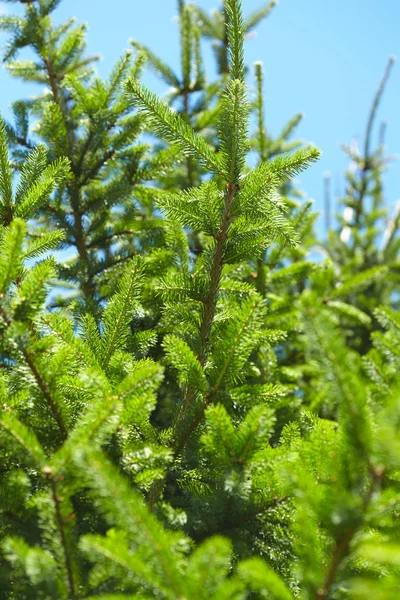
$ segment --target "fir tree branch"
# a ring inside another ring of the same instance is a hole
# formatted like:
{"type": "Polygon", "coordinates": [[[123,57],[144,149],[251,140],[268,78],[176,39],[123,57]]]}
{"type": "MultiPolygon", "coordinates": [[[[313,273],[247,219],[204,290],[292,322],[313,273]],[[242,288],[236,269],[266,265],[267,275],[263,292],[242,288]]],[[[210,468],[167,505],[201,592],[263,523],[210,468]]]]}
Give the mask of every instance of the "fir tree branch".
{"type": "Polygon", "coordinates": [[[227,14],[225,0],[224,0],[222,9],[223,19],[223,35],[221,40],[220,51],[218,58],[218,61],[220,69],[220,73],[223,77],[229,74],[229,38],[227,20],[227,14]]]}
{"type": "MultiPolygon", "coordinates": [[[[291,500],[290,496],[285,496],[280,498],[274,498],[262,506],[253,511],[246,513],[235,519],[235,522],[225,527],[218,531],[218,534],[225,535],[240,528],[248,523],[254,522],[258,518],[265,516],[270,510],[291,500]]],[[[208,532],[204,537],[201,536],[195,540],[200,542],[208,537],[208,532]]]]}
{"type": "Polygon", "coordinates": [[[141,496],[108,460],[100,453],[91,451],[87,449],[76,453],[75,459],[82,471],[89,485],[96,494],[96,503],[102,507],[106,517],[112,516],[119,526],[127,530],[134,538],[138,537],[138,543],[152,551],[154,558],[157,562],[158,571],[169,585],[171,592],[171,597],[182,598],[187,598],[185,591],[186,584],[180,573],[174,549],[171,544],[171,532],[163,529],[158,520],[148,510],[144,504],[141,496]]]}
{"type": "Polygon", "coordinates": [[[65,531],[63,515],[61,514],[60,505],[61,500],[58,495],[56,484],[50,473],[48,475],[55,512],[57,525],[59,531],[64,558],[68,581],[69,591],[69,596],[70,600],[75,600],[77,597],[73,571],[72,560],[66,535],[65,531]]]}
{"type": "Polygon", "coordinates": [[[390,75],[391,70],[395,61],[395,57],[391,56],[388,61],[383,77],[381,81],[378,89],[374,98],[372,106],[367,125],[365,143],[364,150],[364,154],[366,161],[369,159],[370,153],[370,146],[372,130],[376,115],[377,110],[383,94],[385,88],[390,75]]]}
{"type": "Polygon", "coordinates": [[[242,5],[241,0],[225,0],[224,5],[226,17],[229,53],[229,73],[232,80],[244,81],[244,41],[245,25],[242,13],[242,5]]]}
{"type": "Polygon", "coordinates": [[[277,4],[277,0],[271,0],[267,5],[262,8],[257,10],[248,17],[245,24],[246,28],[246,33],[250,31],[259,24],[260,21],[268,16],[271,11],[277,4]]]}
{"type": "MultiPolygon", "coordinates": [[[[257,88],[256,109],[257,122],[258,128],[257,126],[258,149],[261,164],[265,160],[266,150],[267,132],[265,127],[264,118],[263,84],[263,67],[261,62],[257,62],[254,64],[255,68],[255,72],[257,88]]],[[[265,251],[262,256],[257,259],[257,268],[256,283],[257,289],[263,297],[265,294],[265,286],[266,282],[265,269],[265,251]]]]}
{"type": "Polygon", "coordinates": [[[92,270],[92,274],[94,278],[95,277],[99,275],[105,271],[113,267],[123,263],[137,256],[137,252],[134,252],[130,254],[125,256],[122,256],[115,260],[104,264],[100,264],[99,266],[92,270]]]}
{"type": "Polygon", "coordinates": [[[85,266],[86,276],[80,283],[80,285],[89,309],[95,315],[97,315],[97,311],[96,304],[94,300],[95,296],[95,288],[92,271],[91,262],[86,244],[82,218],[83,214],[80,207],[80,193],[79,188],[70,186],[69,190],[75,225],[74,236],[75,245],[78,251],[79,256],[85,266]]]}
{"type": "Polygon", "coordinates": [[[389,234],[383,249],[385,260],[389,259],[390,252],[392,248],[392,244],[395,242],[397,233],[400,226],[400,210],[398,210],[397,213],[392,221],[389,221],[387,230],[389,231],[389,234]]]}
{"type": "MultiPolygon", "coordinates": [[[[202,368],[204,368],[207,358],[209,347],[209,341],[212,325],[214,320],[223,266],[223,260],[227,237],[232,220],[231,206],[235,196],[239,189],[238,184],[228,183],[225,190],[225,206],[219,230],[215,237],[216,243],[210,277],[209,291],[203,301],[204,309],[200,330],[200,342],[199,361],[202,368]]],[[[208,394],[201,408],[195,415],[181,434],[181,429],[186,417],[186,413],[197,393],[193,386],[188,386],[174,426],[174,457],[179,456],[187,442],[202,420],[207,406],[214,400],[214,395],[208,394]]],[[[152,509],[158,500],[163,488],[165,481],[159,480],[152,486],[147,499],[148,505],[152,509]]]]}
{"type": "Polygon", "coordinates": [[[0,200],[3,224],[8,225],[12,218],[12,170],[8,152],[6,127],[0,116],[0,200]]]}
{"type": "Polygon", "coordinates": [[[110,234],[106,235],[104,235],[93,240],[88,244],[88,248],[94,248],[101,245],[102,243],[111,241],[116,238],[123,236],[129,235],[133,235],[136,231],[133,229],[125,229],[123,230],[114,232],[110,234]]]}
{"type": "Polygon", "coordinates": [[[108,148],[104,153],[102,157],[95,163],[91,169],[84,173],[80,182],[80,187],[83,187],[99,174],[100,169],[106,164],[106,162],[114,156],[115,152],[114,148],[108,148]]]}
{"type": "MultiPolygon", "coordinates": [[[[192,187],[194,183],[192,175],[192,160],[189,154],[186,157],[186,161],[187,181],[188,187],[192,187]]],[[[185,88],[183,91],[183,115],[185,115],[187,119],[190,119],[189,108],[189,91],[185,88]]]]}
{"type": "Polygon", "coordinates": [[[255,62],[255,71],[257,87],[257,99],[256,103],[257,121],[258,129],[257,127],[258,149],[261,163],[265,158],[265,149],[267,134],[264,121],[264,113],[263,90],[263,70],[261,62],[255,62]]]}
{"type": "MultiPolygon", "coordinates": [[[[80,205],[80,188],[76,181],[67,185],[75,223],[75,244],[80,258],[85,266],[86,276],[80,283],[81,288],[89,309],[95,316],[97,313],[96,305],[94,301],[95,293],[95,287],[91,272],[91,261],[87,249],[85,236],[82,219],[83,214],[80,205]]],[[[66,103],[61,90],[59,90],[57,76],[54,70],[53,63],[50,56],[43,55],[43,59],[54,100],[58,106],[62,115],[66,131],[69,151],[69,157],[76,180],[75,157],[73,156],[74,138],[74,134],[66,112],[66,103]]]]}
{"type": "MultiPolygon", "coordinates": [[[[222,272],[225,247],[227,236],[232,219],[231,206],[238,189],[236,185],[229,183],[226,188],[225,195],[225,208],[221,223],[220,231],[216,236],[216,246],[214,252],[214,257],[210,277],[210,283],[208,293],[203,302],[204,306],[203,316],[200,331],[200,345],[199,360],[202,367],[204,368],[207,358],[209,346],[209,340],[212,326],[214,319],[222,272]]],[[[188,408],[191,404],[196,394],[196,390],[192,387],[188,387],[175,425],[176,441],[174,456],[176,457],[181,453],[187,442],[203,418],[206,409],[210,403],[214,400],[215,394],[211,392],[207,395],[201,408],[187,426],[182,436],[179,431],[184,420],[188,408]]]]}
{"type": "MultiPolygon", "coordinates": [[[[40,374],[37,368],[33,358],[29,351],[25,347],[20,350],[32,374],[49,407],[58,426],[64,440],[68,437],[68,430],[56,403],[52,397],[50,390],[47,384],[40,374]]],[[[11,326],[12,322],[8,315],[2,306],[0,304],[0,315],[7,327],[11,326]]]]}
{"type": "Polygon", "coordinates": [[[215,397],[218,392],[221,385],[223,381],[237,347],[244,333],[252,319],[254,313],[259,306],[259,304],[256,300],[252,305],[250,310],[247,316],[236,333],[234,339],[231,344],[231,346],[226,356],[223,364],[220,370],[218,378],[213,388],[210,393],[210,397],[215,397]]]}
{"type": "Polygon", "coordinates": [[[115,351],[123,347],[125,342],[129,323],[138,293],[141,289],[142,267],[137,259],[122,279],[113,298],[112,298],[104,312],[103,319],[102,354],[100,358],[100,364],[106,370],[110,359],[115,351]]]}
{"type": "Polygon", "coordinates": [[[204,365],[207,357],[208,345],[211,329],[214,318],[220,283],[222,273],[225,245],[230,225],[232,220],[231,209],[232,203],[238,189],[235,184],[229,183],[226,188],[225,195],[225,208],[221,223],[220,231],[216,236],[217,243],[214,252],[214,256],[210,279],[209,291],[204,301],[204,312],[200,332],[200,362],[204,368],[204,365]]]}
{"type": "MultiPolygon", "coordinates": [[[[222,163],[224,168],[226,185],[224,208],[218,233],[215,236],[215,245],[210,275],[208,292],[203,301],[204,310],[199,335],[199,362],[204,370],[208,355],[210,334],[214,320],[229,230],[233,219],[232,208],[234,200],[239,191],[239,182],[244,163],[247,139],[248,108],[244,83],[244,57],[243,53],[244,35],[244,25],[240,0],[228,0],[223,4],[226,12],[228,38],[230,51],[229,56],[230,77],[223,100],[223,106],[219,126],[219,134],[223,157],[222,163]]],[[[203,417],[205,409],[213,400],[214,394],[207,395],[204,404],[181,434],[182,427],[185,422],[187,410],[191,405],[197,393],[193,386],[189,386],[187,390],[177,417],[174,428],[175,442],[175,457],[179,454],[203,417]]],[[[297,169],[297,165],[291,167],[297,169]]]]}
{"type": "Polygon", "coordinates": [[[25,349],[25,348],[21,350],[26,362],[30,369],[36,381],[38,386],[47,402],[55,419],[57,423],[61,433],[64,440],[68,437],[68,430],[65,424],[61,414],[52,396],[47,384],[41,376],[30,353],[25,349]]]}
{"type": "MultiPolygon", "coordinates": [[[[315,600],[321,600],[328,597],[332,586],[335,581],[337,573],[344,560],[349,556],[351,543],[355,536],[362,526],[364,521],[361,518],[361,522],[347,528],[341,538],[336,541],[335,549],[331,559],[325,579],[322,587],[316,591],[315,600]]],[[[364,517],[372,499],[374,492],[379,488],[382,483],[384,473],[382,470],[374,469],[371,465],[370,470],[371,482],[363,500],[362,509],[362,516],[364,517]]]]}
{"type": "Polygon", "coordinates": [[[31,458],[34,464],[36,469],[42,469],[44,464],[46,464],[46,455],[34,432],[32,431],[16,418],[13,412],[8,406],[3,406],[3,416],[2,414],[0,421],[1,426],[21,445],[31,458]]]}
{"type": "MultiPolygon", "coordinates": [[[[363,212],[363,203],[365,195],[367,191],[369,180],[369,173],[373,167],[370,154],[371,138],[372,132],[377,110],[390,74],[395,58],[390,56],[385,70],[384,75],[374,98],[367,125],[364,149],[363,164],[361,171],[361,179],[358,196],[355,205],[355,215],[354,220],[356,227],[359,225],[360,219],[363,212]]],[[[354,244],[357,242],[354,238],[354,244]]]]}
{"type": "Polygon", "coordinates": [[[181,10],[179,19],[180,25],[181,68],[183,88],[187,90],[190,88],[191,78],[192,59],[193,49],[193,44],[192,9],[190,5],[184,5],[181,10]]]}
{"type": "Polygon", "coordinates": [[[144,53],[150,64],[151,69],[156,73],[162,77],[167,84],[177,89],[181,89],[181,83],[179,79],[169,66],[165,63],[146,46],[140,43],[135,40],[131,40],[130,44],[131,43],[135,49],[144,53]]]}
{"type": "Polygon", "coordinates": [[[133,96],[136,102],[142,110],[161,137],[170,142],[179,145],[184,153],[191,155],[201,160],[210,171],[214,173],[223,175],[221,166],[212,148],[207,144],[205,140],[195,133],[187,123],[166,104],[158,99],[156,95],[148,90],[137,81],[131,78],[127,81],[126,85],[127,93],[133,96]]]}

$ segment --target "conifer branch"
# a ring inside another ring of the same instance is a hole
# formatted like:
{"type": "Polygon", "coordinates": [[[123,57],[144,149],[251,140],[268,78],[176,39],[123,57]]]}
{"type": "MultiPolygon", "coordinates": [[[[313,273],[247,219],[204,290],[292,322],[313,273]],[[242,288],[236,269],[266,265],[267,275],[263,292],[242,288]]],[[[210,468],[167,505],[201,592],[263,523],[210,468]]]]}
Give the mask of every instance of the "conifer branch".
{"type": "Polygon", "coordinates": [[[239,520],[237,520],[233,523],[223,529],[220,533],[226,534],[230,532],[234,531],[242,527],[248,523],[254,522],[258,518],[263,516],[268,513],[271,509],[288,502],[292,499],[286,496],[279,498],[274,498],[268,502],[265,503],[262,507],[258,507],[254,510],[242,515],[239,520]]]}
{"type": "Polygon", "coordinates": [[[7,225],[11,221],[12,215],[12,171],[8,153],[6,129],[5,125],[2,119],[0,117],[0,202],[3,224],[7,225]]]}
{"type": "Polygon", "coordinates": [[[258,127],[257,132],[260,160],[262,163],[265,159],[265,149],[267,134],[264,121],[264,112],[263,89],[263,70],[261,62],[255,62],[255,71],[257,87],[257,98],[256,102],[257,116],[257,123],[258,127]]]}
{"type": "Polygon", "coordinates": [[[236,333],[229,350],[222,366],[219,373],[218,378],[210,393],[210,396],[216,396],[222,383],[224,379],[235,352],[245,331],[250,323],[255,312],[259,305],[257,301],[253,302],[249,311],[245,319],[236,333]]]}
{"type": "Polygon", "coordinates": [[[95,277],[99,275],[107,270],[126,262],[136,257],[138,252],[134,252],[125,256],[122,256],[116,259],[111,262],[107,262],[103,264],[101,262],[92,272],[92,276],[95,277]]]}
{"type": "MultiPolygon", "coordinates": [[[[58,426],[64,440],[68,437],[68,430],[65,424],[62,416],[52,396],[49,388],[47,384],[40,374],[38,370],[31,354],[26,348],[22,348],[21,351],[22,355],[47,403],[58,426]]],[[[12,322],[8,315],[2,306],[0,304],[0,315],[7,327],[11,327],[12,322]]]]}
{"type": "MultiPolygon", "coordinates": [[[[363,208],[364,198],[367,191],[369,180],[369,173],[374,167],[370,153],[372,131],[378,107],[380,102],[392,69],[395,60],[394,57],[390,57],[387,64],[383,77],[374,98],[371,110],[369,116],[366,131],[363,160],[361,172],[361,179],[359,187],[358,196],[355,203],[355,211],[354,222],[357,227],[359,224],[360,218],[363,212],[363,208]]],[[[354,245],[356,242],[354,239],[354,245]]]]}
{"type": "Polygon", "coordinates": [[[166,83],[178,90],[181,86],[179,79],[169,66],[165,63],[157,56],[146,46],[140,43],[135,40],[131,40],[131,43],[134,48],[141,52],[143,52],[149,63],[152,70],[163,78],[166,83]]]}
{"type": "Polygon", "coordinates": [[[242,11],[242,5],[241,0],[225,0],[224,5],[226,17],[229,53],[229,73],[231,80],[244,81],[244,42],[245,26],[242,11]]]}
{"type": "Polygon", "coordinates": [[[100,245],[104,242],[108,242],[117,238],[124,236],[129,236],[134,234],[136,230],[132,229],[124,229],[126,230],[117,231],[113,233],[104,235],[91,241],[88,245],[88,248],[94,248],[100,245]]]}
{"type": "Polygon", "coordinates": [[[180,24],[181,58],[182,86],[183,90],[189,90],[191,82],[191,75],[193,47],[193,41],[194,43],[192,28],[192,9],[190,5],[183,5],[180,10],[180,16],[179,20],[180,24]]]}
{"type": "Polygon", "coordinates": [[[153,552],[159,571],[170,586],[171,592],[178,598],[186,597],[184,590],[186,585],[180,574],[176,563],[168,532],[161,527],[158,521],[148,510],[138,492],[134,490],[128,482],[101,454],[88,450],[76,453],[76,461],[81,468],[90,487],[98,493],[98,503],[102,508],[105,516],[112,515],[114,520],[122,527],[130,531],[142,546],[153,552]]]}
{"type": "Polygon", "coordinates": [[[29,454],[37,469],[41,469],[45,463],[47,457],[35,434],[16,418],[12,411],[7,407],[3,406],[3,410],[4,412],[0,420],[1,427],[6,430],[25,450],[29,454]]]}
{"type": "MultiPolygon", "coordinates": [[[[240,197],[239,188],[240,177],[244,165],[247,137],[248,107],[243,83],[244,73],[243,48],[244,36],[244,25],[241,10],[241,3],[236,0],[228,0],[224,5],[227,17],[230,54],[230,78],[223,99],[223,108],[220,119],[219,134],[221,145],[222,163],[227,174],[226,178],[225,201],[224,209],[219,230],[215,237],[216,244],[214,250],[208,292],[203,301],[204,308],[199,337],[199,362],[204,369],[208,355],[210,334],[214,319],[229,230],[233,219],[233,205],[236,195],[240,197]]],[[[257,198],[259,191],[257,187],[263,189],[267,184],[269,190],[273,181],[274,185],[283,176],[289,177],[317,158],[319,152],[313,148],[300,151],[292,156],[276,159],[265,172],[256,173],[255,177],[248,176],[247,196],[257,198]]],[[[189,385],[185,394],[174,428],[176,436],[175,457],[179,454],[203,417],[205,409],[213,400],[214,393],[207,394],[204,404],[181,434],[180,430],[188,409],[196,395],[196,390],[189,385]]]]}
{"type": "Polygon", "coordinates": [[[237,188],[234,184],[230,183],[226,186],[225,197],[225,206],[224,213],[222,218],[220,230],[216,236],[216,246],[214,252],[214,257],[210,277],[209,289],[206,297],[204,300],[204,312],[200,332],[200,362],[203,368],[207,357],[208,345],[211,329],[214,318],[220,283],[222,273],[225,245],[230,225],[232,220],[231,209],[233,200],[237,192],[237,188]]]}
{"type": "MultiPolygon", "coordinates": [[[[322,587],[316,591],[315,600],[321,600],[328,597],[332,586],[334,583],[339,569],[345,559],[349,556],[351,543],[357,533],[363,525],[364,521],[363,519],[358,523],[348,527],[341,538],[336,541],[335,549],[332,556],[324,582],[322,587]]],[[[374,493],[382,483],[383,471],[374,469],[371,465],[370,470],[371,481],[367,491],[363,499],[362,508],[362,517],[364,517],[367,510],[372,499],[374,493]]]]}
{"type": "Polygon", "coordinates": [[[207,143],[197,134],[193,130],[180,116],[172,111],[169,106],[158,99],[156,95],[148,90],[137,81],[131,78],[126,83],[127,94],[133,96],[134,100],[142,110],[161,137],[168,141],[179,145],[184,153],[191,155],[201,160],[210,171],[217,174],[223,175],[222,169],[215,153],[207,143]]]}
{"type": "Polygon", "coordinates": [[[107,306],[103,316],[103,326],[102,349],[100,361],[102,367],[106,369],[110,359],[115,351],[123,347],[127,334],[128,326],[138,293],[140,289],[140,283],[142,272],[140,263],[137,259],[131,266],[125,276],[120,283],[114,296],[107,306]]]}
{"type": "Polygon", "coordinates": [[[83,187],[87,184],[97,176],[100,170],[107,162],[109,160],[114,157],[115,151],[113,148],[108,148],[93,166],[90,170],[86,171],[82,176],[79,187],[83,187]]]}
{"type": "Polygon", "coordinates": [[[364,151],[364,156],[366,161],[368,161],[370,156],[370,147],[372,130],[378,108],[387,83],[393,66],[395,61],[395,59],[392,55],[389,59],[382,79],[373,101],[372,107],[369,116],[367,125],[365,142],[364,151]]]}
{"type": "MultiPolygon", "coordinates": [[[[228,233],[232,220],[231,206],[238,188],[235,184],[228,183],[225,192],[225,205],[220,227],[218,234],[216,234],[216,245],[214,250],[213,261],[210,275],[209,288],[206,296],[203,301],[204,310],[199,335],[200,344],[199,359],[200,365],[204,368],[208,355],[210,334],[214,320],[223,266],[223,262],[226,242],[228,233]]],[[[213,395],[208,395],[201,409],[200,409],[182,434],[180,432],[182,421],[184,421],[187,411],[197,393],[193,387],[189,386],[185,394],[175,425],[176,439],[175,456],[178,456],[183,449],[186,443],[202,419],[206,408],[213,399],[213,395]]]]}
{"type": "Polygon", "coordinates": [[[60,504],[61,500],[58,495],[56,483],[49,472],[48,478],[50,483],[51,493],[55,511],[56,521],[58,528],[65,562],[65,566],[67,574],[69,589],[69,596],[71,600],[76,600],[76,589],[73,570],[72,560],[64,525],[64,520],[60,508],[60,504]]]}
{"type": "MultiPolygon", "coordinates": [[[[82,218],[83,214],[80,205],[80,192],[79,187],[73,182],[68,184],[68,188],[75,224],[75,243],[80,258],[85,266],[86,274],[85,280],[81,282],[81,288],[89,308],[96,315],[96,307],[94,302],[95,288],[91,272],[90,260],[86,244],[82,218]]],[[[54,70],[52,61],[50,56],[43,56],[45,66],[48,76],[49,82],[54,99],[60,110],[64,123],[67,136],[69,151],[69,158],[71,162],[73,172],[76,177],[75,168],[75,157],[71,155],[74,144],[74,135],[71,131],[71,126],[66,112],[65,101],[58,86],[57,76],[54,70]]]]}
{"type": "Polygon", "coordinates": [[[70,200],[73,211],[74,223],[74,240],[80,259],[85,267],[86,275],[84,279],[80,283],[81,288],[89,309],[97,317],[97,311],[95,301],[95,287],[92,270],[91,262],[85,239],[85,236],[82,217],[84,216],[80,204],[80,191],[78,187],[72,184],[69,187],[70,200]]]}
{"type": "MultiPolygon", "coordinates": [[[[258,148],[260,160],[261,163],[266,159],[266,149],[267,133],[264,121],[264,106],[263,83],[263,68],[262,63],[259,61],[255,63],[255,74],[257,87],[256,110],[257,121],[258,129],[257,127],[258,148]]],[[[256,282],[257,288],[261,295],[265,296],[265,288],[266,280],[264,260],[265,258],[265,251],[262,256],[257,259],[257,269],[256,282]]]]}
{"type": "Polygon", "coordinates": [[[245,23],[246,29],[246,33],[252,30],[255,26],[259,24],[260,21],[268,16],[271,11],[277,4],[277,0],[272,0],[267,3],[264,7],[255,11],[247,18],[245,23]]]}
{"type": "Polygon", "coordinates": [[[64,440],[68,437],[68,430],[64,422],[62,415],[58,408],[56,403],[52,397],[50,390],[47,384],[40,374],[36,366],[33,358],[29,352],[24,348],[22,350],[22,354],[34,377],[36,381],[38,386],[42,393],[57,423],[61,433],[64,440]]]}

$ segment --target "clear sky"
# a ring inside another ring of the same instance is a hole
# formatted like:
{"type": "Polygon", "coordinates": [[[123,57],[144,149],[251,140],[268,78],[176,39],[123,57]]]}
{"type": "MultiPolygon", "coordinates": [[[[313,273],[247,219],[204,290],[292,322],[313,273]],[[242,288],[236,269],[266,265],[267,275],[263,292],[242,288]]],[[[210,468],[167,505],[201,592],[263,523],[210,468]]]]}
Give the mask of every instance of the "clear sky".
{"type": "MultiPolygon", "coordinates": [[[[343,188],[343,170],[347,163],[339,146],[363,135],[371,102],[390,54],[398,56],[379,111],[379,121],[387,121],[386,147],[390,154],[400,154],[400,0],[281,0],[268,19],[261,24],[254,39],[248,40],[246,50],[247,63],[262,60],[265,70],[266,111],[267,127],[275,134],[293,114],[300,111],[305,112],[305,118],[298,131],[301,138],[317,144],[324,152],[320,162],[301,177],[301,185],[315,201],[318,209],[322,209],[323,175],[326,170],[332,173],[335,188],[343,188]]],[[[102,56],[98,69],[101,75],[106,75],[115,61],[133,37],[148,45],[168,63],[179,68],[179,52],[176,20],[176,0],[63,0],[55,15],[60,22],[71,16],[88,23],[88,51],[102,56]]],[[[2,69],[0,73],[0,111],[7,117],[11,101],[33,93],[33,88],[14,80],[2,69]]],[[[386,194],[389,206],[393,206],[400,197],[400,160],[392,163],[387,177],[386,194]]],[[[163,92],[163,86],[151,75],[146,75],[145,81],[154,91],[163,92]]],[[[260,0],[244,0],[244,12],[249,13],[260,5],[260,0]]],[[[208,11],[220,0],[197,0],[198,4],[208,11]]],[[[0,1],[0,10],[12,11],[16,5],[5,4],[0,1]]],[[[211,53],[207,51],[207,65],[212,73],[211,53]]]]}

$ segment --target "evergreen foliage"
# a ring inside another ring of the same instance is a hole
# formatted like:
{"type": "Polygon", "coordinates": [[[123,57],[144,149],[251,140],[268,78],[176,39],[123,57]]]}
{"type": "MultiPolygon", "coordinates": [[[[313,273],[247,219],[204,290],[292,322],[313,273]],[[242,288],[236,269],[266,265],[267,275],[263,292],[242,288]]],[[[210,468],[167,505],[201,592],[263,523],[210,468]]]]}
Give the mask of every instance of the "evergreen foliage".
{"type": "MultiPolygon", "coordinates": [[[[372,151],[373,135],[373,127],[377,114],[377,110],[395,59],[390,56],[384,75],[374,99],[366,128],[364,147],[361,151],[356,144],[343,148],[351,161],[346,177],[346,187],[345,196],[339,200],[344,209],[343,215],[338,215],[339,229],[329,231],[328,252],[334,263],[340,271],[344,287],[340,296],[348,298],[353,306],[362,310],[373,320],[375,308],[384,303],[393,308],[398,308],[398,300],[396,295],[399,279],[399,266],[398,257],[399,243],[397,234],[400,220],[398,207],[389,211],[384,199],[383,175],[390,158],[386,157],[384,141],[385,125],[381,124],[377,148],[372,151]],[[361,286],[353,287],[354,281],[360,282],[361,286]],[[364,293],[357,295],[359,290],[364,293]]],[[[351,330],[351,344],[363,353],[367,352],[371,345],[369,328],[361,327],[357,331],[351,330]]]]}
{"type": "Polygon", "coordinates": [[[23,16],[1,15],[0,27],[10,35],[3,57],[11,75],[46,86],[38,97],[13,104],[14,123],[0,122],[0,481],[0,596],[8,600],[149,599],[367,599],[392,600],[399,596],[400,424],[400,319],[398,315],[398,214],[384,224],[383,246],[377,247],[385,211],[381,181],[385,164],[383,141],[371,152],[372,127],[392,63],[388,67],[373,104],[363,154],[348,150],[356,169],[348,171],[344,213],[323,247],[327,260],[313,263],[310,252],[316,245],[312,207],[292,179],[318,159],[320,150],[290,139],[302,115],[290,119],[275,140],[265,126],[262,64],[256,62],[253,73],[245,66],[244,38],[277,4],[271,1],[246,18],[240,0],[227,0],[211,16],[183,0],[178,1],[182,69],[179,74],[139,42],[117,64],[107,81],[100,80],[85,52],[85,29],[71,21],[56,27],[51,17],[61,0],[22,0],[23,16]],[[163,100],[147,89],[139,79],[146,64],[171,88],[163,100]],[[208,81],[202,58],[202,39],[212,41],[217,61],[218,80],[208,81]],[[249,98],[247,80],[254,77],[256,98],[249,98]],[[17,57],[27,49],[30,61],[17,57]]]}

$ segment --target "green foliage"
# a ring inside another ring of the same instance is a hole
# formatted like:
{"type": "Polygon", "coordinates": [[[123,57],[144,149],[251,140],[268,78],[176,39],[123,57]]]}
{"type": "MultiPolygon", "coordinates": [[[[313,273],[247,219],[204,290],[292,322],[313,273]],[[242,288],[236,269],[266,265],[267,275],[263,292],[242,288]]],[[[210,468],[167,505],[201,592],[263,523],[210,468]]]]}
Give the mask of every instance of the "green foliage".
{"type": "Polygon", "coordinates": [[[221,171],[221,167],[213,151],[200,136],[199,136],[189,127],[181,117],[175,113],[163,102],[158,99],[156,95],[146,89],[139,83],[132,79],[127,81],[126,86],[127,94],[133,97],[137,106],[142,109],[142,112],[149,122],[149,124],[157,133],[167,141],[175,143],[183,153],[200,158],[208,169],[217,174],[221,171]]]}
{"type": "Polygon", "coordinates": [[[376,246],[385,212],[382,193],[383,147],[371,153],[372,126],[392,60],[373,104],[363,154],[348,150],[357,170],[347,173],[346,211],[324,246],[325,261],[313,261],[315,213],[292,179],[318,159],[320,150],[290,139],[302,115],[293,116],[274,139],[265,125],[262,64],[255,64],[256,99],[249,102],[244,55],[244,38],[277,4],[271,1],[246,18],[240,0],[227,0],[210,17],[200,7],[177,1],[181,57],[179,73],[137,41],[132,42],[137,53],[123,55],[105,82],[96,75],[85,52],[85,28],[71,21],[55,26],[51,17],[61,0],[25,0],[18,16],[1,15],[0,26],[10,37],[3,57],[11,75],[46,86],[47,93],[13,104],[14,124],[0,123],[0,487],[0,591],[4,599],[110,600],[134,598],[241,600],[259,598],[282,600],[395,599],[399,593],[400,321],[398,314],[398,217],[386,222],[383,246],[376,246]],[[144,87],[139,78],[146,63],[172,88],[162,100],[144,87]],[[202,55],[202,39],[211,40],[216,54],[218,79],[208,81],[202,55]],[[61,262],[57,250],[69,253],[61,262]],[[27,49],[28,61],[17,57],[27,49]]]}
{"type": "MultiPolygon", "coordinates": [[[[344,207],[343,214],[338,216],[338,225],[335,229],[330,226],[328,252],[344,279],[343,292],[337,291],[341,296],[351,300],[353,305],[367,313],[372,320],[374,311],[381,303],[397,308],[396,290],[398,286],[398,236],[399,220],[397,207],[391,216],[385,203],[383,187],[383,176],[388,160],[384,155],[384,129],[382,125],[376,150],[372,150],[373,136],[373,128],[377,115],[377,110],[394,62],[392,56],[388,62],[383,78],[374,99],[368,121],[362,150],[355,144],[343,148],[351,161],[346,175],[346,189],[344,197],[339,199],[339,203],[344,207]],[[358,281],[364,294],[357,294],[360,288],[352,285],[358,281]]],[[[353,334],[352,344],[364,354],[371,348],[370,336],[370,327],[360,327],[353,334]]]]}

